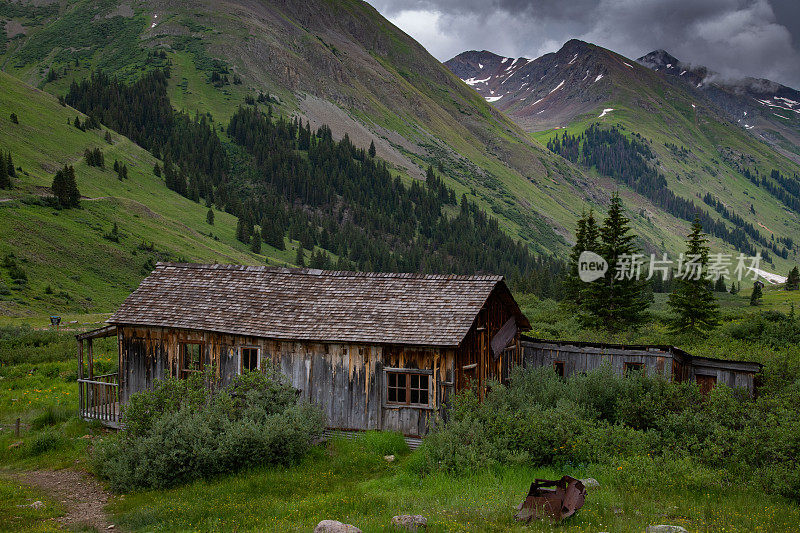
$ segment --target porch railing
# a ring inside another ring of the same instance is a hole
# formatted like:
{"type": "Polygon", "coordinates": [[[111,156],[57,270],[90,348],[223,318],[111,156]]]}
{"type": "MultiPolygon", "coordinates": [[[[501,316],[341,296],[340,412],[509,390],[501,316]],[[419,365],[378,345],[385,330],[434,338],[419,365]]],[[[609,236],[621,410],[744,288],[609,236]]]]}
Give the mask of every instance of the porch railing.
{"type": "Polygon", "coordinates": [[[81,417],[88,420],[98,420],[104,424],[113,427],[119,427],[119,394],[118,373],[112,373],[99,376],[95,376],[91,379],[78,379],[79,391],[79,404],[81,417]]]}

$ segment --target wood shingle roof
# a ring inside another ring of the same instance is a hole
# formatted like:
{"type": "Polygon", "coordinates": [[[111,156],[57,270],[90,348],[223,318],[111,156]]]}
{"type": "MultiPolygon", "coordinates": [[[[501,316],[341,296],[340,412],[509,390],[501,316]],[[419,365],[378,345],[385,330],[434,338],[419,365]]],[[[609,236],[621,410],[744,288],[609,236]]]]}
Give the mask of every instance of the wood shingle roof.
{"type": "Polygon", "coordinates": [[[437,346],[457,346],[468,332],[476,316],[493,290],[498,287],[519,317],[521,328],[527,326],[527,321],[513,300],[501,276],[489,275],[466,276],[383,273],[362,273],[250,266],[159,263],[154,270],[126,300],[108,322],[112,324],[156,326],[204,330],[284,340],[437,346]]]}

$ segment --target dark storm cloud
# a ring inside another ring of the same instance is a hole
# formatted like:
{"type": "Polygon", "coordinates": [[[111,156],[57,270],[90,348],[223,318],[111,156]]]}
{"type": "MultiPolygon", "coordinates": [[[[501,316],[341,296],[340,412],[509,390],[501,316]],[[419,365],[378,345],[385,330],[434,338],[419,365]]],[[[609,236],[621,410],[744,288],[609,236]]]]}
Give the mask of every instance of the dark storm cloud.
{"type": "Polygon", "coordinates": [[[800,2],[796,0],[462,0],[369,0],[377,9],[424,45],[440,60],[445,60],[462,51],[470,49],[487,49],[503,55],[535,57],[556,50],[570,38],[579,38],[612,49],[634,59],[657,48],[665,49],[683,61],[708,67],[727,77],[753,76],[768,78],[800,89],[800,2]]]}

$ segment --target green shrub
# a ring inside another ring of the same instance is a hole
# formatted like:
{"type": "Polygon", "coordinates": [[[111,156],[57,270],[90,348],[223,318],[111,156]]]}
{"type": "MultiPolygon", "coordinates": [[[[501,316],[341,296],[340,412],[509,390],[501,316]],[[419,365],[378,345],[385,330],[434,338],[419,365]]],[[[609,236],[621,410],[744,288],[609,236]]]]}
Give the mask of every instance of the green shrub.
{"type": "Polygon", "coordinates": [[[28,445],[28,455],[33,456],[38,456],[51,451],[63,448],[67,442],[65,437],[59,433],[52,430],[49,430],[35,435],[28,445]]]}
{"type": "Polygon", "coordinates": [[[294,464],[308,452],[313,443],[321,436],[324,425],[324,415],[318,408],[306,403],[298,403],[295,391],[278,372],[270,369],[264,373],[252,372],[238,377],[228,386],[218,389],[211,386],[210,374],[199,375],[186,380],[169,379],[159,382],[153,390],[135,394],[123,414],[124,429],[116,436],[105,440],[97,446],[93,459],[97,473],[108,481],[115,491],[125,491],[145,487],[163,488],[200,478],[207,478],[263,464],[294,464]]]}
{"type": "Polygon", "coordinates": [[[800,501],[800,409],[800,379],[753,400],[743,391],[718,384],[707,398],[702,398],[695,383],[668,383],[663,378],[636,374],[626,378],[615,375],[606,367],[563,381],[550,368],[514,372],[509,387],[494,383],[482,403],[472,390],[456,395],[445,422],[440,422],[409,461],[409,468],[421,475],[436,471],[464,473],[505,464],[550,465],[623,464],[623,469],[650,479],[660,479],[655,473],[668,472],[703,487],[712,468],[728,472],[741,482],[757,481],[767,490],[800,501]]]}
{"type": "Polygon", "coordinates": [[[48,405],[41,413],[32,419],[31,424],[31,428],[34,430],[39,430],[45,427],[62,423],[71,418],[73,414],[69,409],[52,405],[48,405]]]}

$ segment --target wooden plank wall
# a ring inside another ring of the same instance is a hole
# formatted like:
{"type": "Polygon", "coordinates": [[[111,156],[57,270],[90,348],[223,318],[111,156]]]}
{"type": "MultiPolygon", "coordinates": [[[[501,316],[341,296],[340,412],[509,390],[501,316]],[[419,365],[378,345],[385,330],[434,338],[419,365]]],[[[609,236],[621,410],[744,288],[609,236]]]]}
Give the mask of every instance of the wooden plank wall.
{"type": "Polygon", "coordinates": [[[210,332],[153,327],[123,327],[119,329],[120,353],[120,393],[123,403],[134,393],[151,387],[156,379],[178,375],[180,343],[201,342],[205,347],[205,361],[214,367],[218,377],[224,385],[239,372],[239,347],[258,347],[262,369],[270,362],[287,377],[303,398],[319,405],[327,415],[328,427],[347,430],[381,429],[398,431],[409,436],[424,435],[429,430],[437,412],[441,410],[453,390],[455,350],[449,349],[326,343],[286,342],[210,332]],[[384,398],[384,368],[404,368],[428,370],[432,372],[430,388],[431,408],[386,406],[384,398]]]}
{"type": "Polygon", "coordinates": [[[564,361],[565,371],[565,377],[588,372],[598,368],[604,364],[609,364],[614,372],[620,375],[624,373],[625,363],[639,363],[644,365],[646,372],[650,375],[660,374],[667,379],[671,379],[672,371],[672,354],[666,351],[658,350],[626,350],[614,348],[591,347],[522,341],[522,345],[524,356],[524,363],[526,367],[539,367],[546,366],[551,368],[556,361],[564,361]]]}

